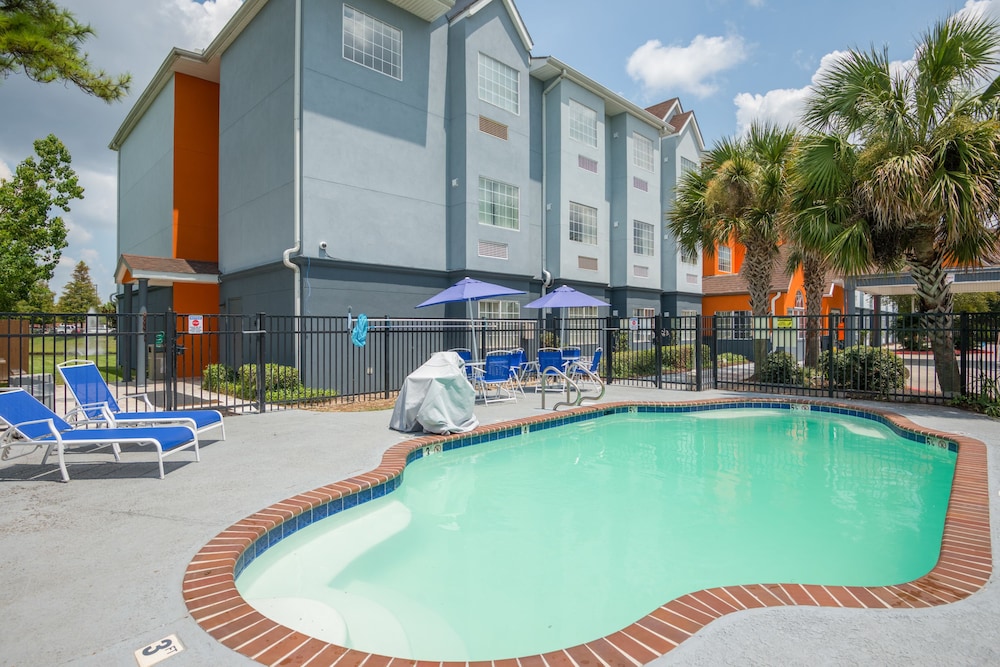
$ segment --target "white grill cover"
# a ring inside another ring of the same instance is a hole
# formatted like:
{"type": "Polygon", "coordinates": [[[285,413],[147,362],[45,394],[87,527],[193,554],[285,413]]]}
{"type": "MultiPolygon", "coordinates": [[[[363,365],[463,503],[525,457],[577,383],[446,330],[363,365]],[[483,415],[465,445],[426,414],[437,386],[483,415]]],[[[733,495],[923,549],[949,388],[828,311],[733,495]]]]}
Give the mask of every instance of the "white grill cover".
{"type": "Polygon", "coordinates": [[[422,431],[438,434],[466,432],[474,429],[480,424],[473,412],[476,393],[466,377],[464,362],[456,352],[435,352],[431,358],[407,377],[400,390],[390,422],[390,428],[404,432],[422,431]]]}

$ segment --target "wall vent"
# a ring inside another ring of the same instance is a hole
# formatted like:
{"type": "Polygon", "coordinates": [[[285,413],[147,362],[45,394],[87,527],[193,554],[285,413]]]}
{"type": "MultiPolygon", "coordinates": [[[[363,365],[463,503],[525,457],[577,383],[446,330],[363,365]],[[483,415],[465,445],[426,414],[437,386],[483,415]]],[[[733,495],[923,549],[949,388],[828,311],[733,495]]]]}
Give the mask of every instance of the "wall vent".
{"type": "Polygon", "coordinates": [[[594,271],[598,271],[598,259],[596,258],[582,256],[578,256],[578,268],[583,270],[594,271]]]}
{"type": "Polygon", "coordinates": [[[686,273],[686,279],[687,283],[692,284],[698,284],[699,280],[698,274],[692,273],[686,273]]]}
{"type": "Polygon", "coordinates": [[[633,265],[633,273],[635,277],[644,278],[649,278],[649,266],[633,265]]]}
{"type": "Polygon", "coordinates": [[[648,192],[648,183],[644,180],[637,177],[633,177],[633,187],[639,190],[644,192],[648,192]]]}
{"type": "Polygon", "coordinates": [[[508,126],[492,119],[479,115],[479,127],[480,131],[503,140],[508,140],[508,126]]]}
{"type": "Polygon", "coordinates": [[[594,173],[597,173],[598,169],[598,161],[590,158],[583,155],[578,155],[578,166],[581,168],[594,173]]]}
{"type": "Polygon", "coordinates": [[[507,260],[508,258],[508,244],[491,241],[480,240],[478,244],[478,256],[507,260]]]}

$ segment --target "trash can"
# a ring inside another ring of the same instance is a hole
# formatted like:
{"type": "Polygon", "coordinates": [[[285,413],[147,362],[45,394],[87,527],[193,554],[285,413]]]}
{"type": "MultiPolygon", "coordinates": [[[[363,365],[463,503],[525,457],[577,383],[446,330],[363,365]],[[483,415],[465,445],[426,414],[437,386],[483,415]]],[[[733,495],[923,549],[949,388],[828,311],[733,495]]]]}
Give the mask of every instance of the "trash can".
{"type": "Polygon", "coordinates": [[[53,375],[49,373],[42,373],[38,374],[23,374],[11,375],[9,378],[9,387],[22,387],[37,399],[51,409],[54,410],[54,405],[55,385],[53,375]]]}
{"type": "Polygon", "coordinates": [[[166,354],[164,349],[153,344],[147,345],[147,374],[149,380],[163,380],[165,376],[165,368],[166,354]]]}

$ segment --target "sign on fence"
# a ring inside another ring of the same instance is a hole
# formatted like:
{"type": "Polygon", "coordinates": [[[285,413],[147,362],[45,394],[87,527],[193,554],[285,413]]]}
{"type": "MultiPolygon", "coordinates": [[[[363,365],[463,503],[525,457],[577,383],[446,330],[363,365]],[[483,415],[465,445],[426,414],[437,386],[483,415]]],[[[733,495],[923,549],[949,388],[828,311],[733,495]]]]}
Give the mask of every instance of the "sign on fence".
{"type": "Polygon", "coordinates": [[[203,333],[203,325],[204,321],[202,315],[188,315],[188,333],[193,334],[199,334],[203,333]]]}

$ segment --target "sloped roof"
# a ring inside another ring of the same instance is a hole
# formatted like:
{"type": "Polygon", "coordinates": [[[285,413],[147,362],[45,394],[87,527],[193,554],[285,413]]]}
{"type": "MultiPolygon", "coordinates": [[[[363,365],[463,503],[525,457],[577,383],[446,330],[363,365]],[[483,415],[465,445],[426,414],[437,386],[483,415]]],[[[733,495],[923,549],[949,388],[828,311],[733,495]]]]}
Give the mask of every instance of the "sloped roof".
{"type": "Polygon", "coordinates": [[[115,274],[116,284],[133,283],[141,279],[147,279],[150,285],[159,286],[169,286],[175,283],[219,283],[220,273],[217,262],[122,254],[119,259],[115,274]]]}
{"type": "Polygon", "coordinates": [[[647,111],[661,120],[665,120],[674,107],[680,105],[679,98],[675,97],[646,108],[647,111]]]}
{"type": "MultiPolygon", "coordinates": [[[[702,281],[703,295],[708,296],[743,294],[749,294],[748,283],[740,273],[704,277],[702,281]]],[[[779,247],[779,252],[772,269],[769,288],[771,292],[787,292],[790,286],[793,275],[786,270],[787,258],[791,251],[790,247],[785,244],[779,247]]]]}

